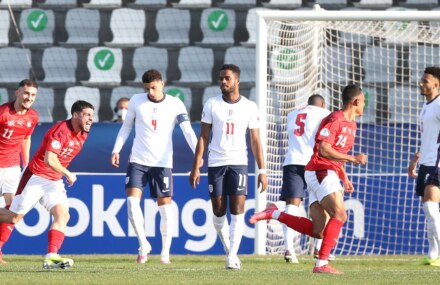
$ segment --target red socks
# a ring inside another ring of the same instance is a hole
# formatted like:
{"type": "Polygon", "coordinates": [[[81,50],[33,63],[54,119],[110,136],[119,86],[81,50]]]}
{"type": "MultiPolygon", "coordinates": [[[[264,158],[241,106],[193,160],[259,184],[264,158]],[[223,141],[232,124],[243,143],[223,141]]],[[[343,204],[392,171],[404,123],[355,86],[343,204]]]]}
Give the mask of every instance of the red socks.
{"type": "Polygon", "coordinates": [[[287,214],[288,213],[281,212],[279,218],[278,216],[278,220],[294,230],[302,234],[305,234],[309,236],[313,237],[313,225],[312,221],[308,219],[303,217],[299,217],[287,214]]]}
{"type": "Polygon", "coordinates": [[[323,235],[323,239],[320,251],[319,252],[319,259],[322,260],[328,260],[329,255],[331,251],[335,246],[339,237],[340,232],[343,225],[343,222],[337,219],[333,218],[331,218],[327,224],[324,230],[323,235]]]}
{"type": "Polygon", "coordinates": [[[0,249],[8,240],[14,228],[14,224],[2,223],[0,223],[0,249]]]}
{"type": "Polygon", "coordinates": [[[61,247],[64,240],[64,233],[57,230],[50,229],[48,233],[48,253],[58,253],[58,252],[61,247]]]}

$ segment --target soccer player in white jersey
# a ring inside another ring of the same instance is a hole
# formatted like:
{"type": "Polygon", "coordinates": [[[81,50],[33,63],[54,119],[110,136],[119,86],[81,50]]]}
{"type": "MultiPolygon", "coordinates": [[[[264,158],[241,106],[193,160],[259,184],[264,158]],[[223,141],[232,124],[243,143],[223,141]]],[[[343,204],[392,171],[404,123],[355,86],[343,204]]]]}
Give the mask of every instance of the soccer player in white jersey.
{"type": "MultiPolygon", "coordinates": [[[[29,161],[29,157],[31,142],[31,136],[38,122],[38,115],[36,111],[31,108],[36,98],[38,89],[38,85],[34,80],[25,79],[20,82],[18,88],[15,92],[16,99],[11,102],[5,103],[0,106],[0,196],[3,195],[6,207],[8,210],[17,190],[20,178],[20,160],[22,168],[26,167],[29,161]]],[[[9,223],[0,223],[0,264],[5,263],[2,256],[2,247],[8,240],[15,226],[9,223]]]]}
{"type": "Polygon", "coordinates": [[[136,94],[130,100],[125,120],[122,125],[116,139],[111,158],[112,166],[119,167],[119,153],[134,126],[136,134],[131,151],[125,184],[129,219],[136,233],[139,243],[139,253],[137,263],[146,263],[152,245],[147,241],[144,226],[144,219],[140,205],[143,190],[148,180],[151,197],[157,199],[161,219],[160,228],[162,239],[161,263],[170,264],[170,249],[175,220],[172,206],[173,188],[172,168],[173,154],[172,134],[176,123],[179,125],[189,146],[194,152],[197,141],[196,136],[191,126],[186,108],[181,100],[172,96],[163,93],[164,84],[160,72],[156,70],[148,70],[143,75],[142,80],[146,93],[136,94]]]}
{"type": "Polygon", "coordinates": [[[248,192],[247,182],[248,174],[247,168],[248,160],[247,154],[246,133],[249,128],[251,148],[259,168],[258,182],[263,192],[267,186],[267,180],[262,148],[259,133],[260,124],[259,113],[256,103],[239,94],[240,70],[238,66],[231,64],[224,64],[221,69],[219,79],[220,87],[222,95],[210,99],[204,104],[201,122],[201,132],[197,144],[193,166],[190,176],[190,184],[194,189],[200,180],[200,172],[199,167],[205,150],[209,148],[208,163],[208,185],[213,211],[213,222],[227,255],[226,269],[241,269],[241,263],[237,256],[245,225],[244,216],[244,208],[246,196],[248,192]],[[229,227],[226,217],[228,201],[231,218],[231,222],[229,227]]]}
{"type": "Polygon", "coordinates": [[[438,178],[435,172],[439,166],[436,160],[439,147],[440,117],[440,98],[439,94],[440,78],[440,68],[436,67],[426,67],[423,75],[419,84],[421,95],[425,97],[426,101],[423,106],[420,116],[421,142],[419,151],[415,154],[408,167],[408,175],[413,178],[417,178],[416,183],[416,194],[421,197],[422,205],[427,224],[427,233],[429,246],[428,255],[419,263],[425,265],[440,266],[440,259],[439,255],[440,245],[440,214],[439,210],[440,194],[438,178]],[[418,174],[416,174],[417,163],[419,166],[418,174]]]}
{"type": "MultiPolygon", "coordinates": [[[[325,109],[325,101],[323,97],[317,94],[315,94],[309,97],[307,106],[303,108],[291,111],[288,115],[287,120],[288,148],[283,165],[283,181],[280,199],[286,202],[285,212],[291,215],[297,216],[301,216],[303,212],[300,207],[302,201],[306,194],[307,187],[304,176],[304,170],[305,166],[309,161],[313,153],[313,147],[315,143],[315,138],[317,130],[323,118],[329,115],[330,111],[325,109]]],[[[298,236],[297,232],[283,224],[283,228],[285,249],[284,257],[287,263],[298,263],[293,244],[294,237],[298,236]]],[[[314,223],[318,222],[320,216],[315,216],[314,223]]],[[[313,204],[310,209],[312,211],[315,204],[313,204]]]]}

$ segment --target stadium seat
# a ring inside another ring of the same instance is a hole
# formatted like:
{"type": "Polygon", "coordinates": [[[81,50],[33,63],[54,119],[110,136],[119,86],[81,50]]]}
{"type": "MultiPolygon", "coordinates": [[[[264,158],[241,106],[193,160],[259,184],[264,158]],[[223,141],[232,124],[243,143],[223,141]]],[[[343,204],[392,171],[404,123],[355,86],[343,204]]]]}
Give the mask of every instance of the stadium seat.
{"type": "Polygon", "coordinates": [[[217,97],[215,96],[221,95],[221,91],[219,86],[210,86],[205,88],[202,97],[202,102],[203,106],[204,106],[208,99],[212,98],[213,97],[217,97]]]}
{"type": "Polygon", "coordinates": [[[30,50],[25,48],[6,47],[4,48],[0,48],[0,62],[4,64],[7,63],[7,68],[0,68],[0,85],[8,87],[12,87],[16,88],[19,81],[25,78],[29,78],[29,72],[31,64],[31,54],[30,50]]]}
{"type": "MultiPolygon", "coordinates": [[[[363,22],[362,21],[358,22],[354,22],[358,24],[354,30],[356,32],[350,33],[340,32],[339,37],[339,43],[342,44],[349,44],[347,45],[359,44],[363,46],[366,46],[372,43],[372,37],[366,36],[363,31],[366,33],[370,31],[372,27],[370,27],[363,22]]],[[[347,7],[349,8],[344,8],[340,10],[342,11],[366,11],[366,9],[362,9],[354,7],[347,7]]]]}
{"type": "Polygon", "coordinates": [[[262,5],[265,7],[273,9],[295,9],[301,7],[302,3],[302,0],[270,0],[267,2],[262,2],[262,5]]]}
{"type": "Polygon", "coordinates": [[[45,9],[64,10],[65,10],[76,7],[77,4],[77,0],[45,0],[44,2],[38,3],[38,7],[45,9]]]}
{"type": "Polygon", "coordinates": [[[212,70],[214,66],[214,54],[212,49],[199,47],[189,46],[180,49],[178,60],[178,67],[181,73],[180,79],[171,83],[173,84],[183,86],[194,86],[205,87],[211,85],[212,81],[212,70]]]}
{"type": "Polygon", "coordinates": [[[331,9],[335,10],[336,9],[340,9],[344,7],[347,7],[347,0],[316,0],[314,1],[313,1],[309,4],[318,4],[323,8],[327,9],[331,9]]]}
{"type": "Polygon", "coordinates": [[[53,122],[53,113],[55,96],[54,95],[54,90],[51,88],[39,87],[38,89],[37,98],[33,104],[32,107],[33,108],[38,112],[39,116],[39,121],[40,123],[49,122],[53,122]]]}
{"type": "Polygon", "coordinates": [[[10,18],[9,11],[5,10],[0,10],[0,47],[7,46],[9,45],[9,36],[10,22],[10,18]]]}
{"type": "Polygon", "coordinates": [[[188,114],[190,113],[192,102],[192,94],[191,89],[186,87],[170,86],[165,86],[165,93],[174,97],[178,97],[184,104],[187,110],[188,114]]]}
{"type": "Polygon", "coordinates": [[[351,80],[349,76],[352,65],[352,50],[348,47],[327,47],[324,51],[325,57],[324,59],[327,63],[324,65],[330,67],[330,70],[323,72],[323,82],[334,83],[345,86],[348,85],[351,80]]]}
{"type": "Polygon", "coordinates": [[[55,21],[54,12],[51,10],[34,9],[33,8],[29,9],[26,9],[21,12],[19,25],[22,35],[21,41],[14,44],[20,46],[24,45],[27,47],[45,47],[53,45],[54,41],[53,37],[53,33],[55,28],[55,21]]]}
{"type": "Polygon", "coordinates": [[[76,8],[67,10],[66,17],[65,25],[68,35],[68,40],[64,43],[59,44],[63,46],[76,47],[94,47],[98,45],[99,41],[100,18],[100,14],[98,10],[92,10],[81,8],[76,8]]]}
{"type": "MultiPolygon", "coordinates": [[[[385,39],[384,39],[387,44],[395,44],[404,43],[406,46],[405,42],[410,43],[417,44],[418,38],[418,21],[412,21],[410,22],[406,21],[402,21],[392,22],[386,21],[388,22],[384,22],[383,27],[385,34],[385,39]]],[[[390,11],[417,11],[413,9],[409,9],[401,7],[392,7],[385,10],[390,11]]]]}
{"type": "Polygon", "coordinates": [[[140,87],[124,86],[120,86],[113,88],[111,93],[110,100],[110,105],[112,109],[115,107],[118,100],[123,97],[131,98],[133,95],[141,93],[145,93],[144,89],[140,87]]]}
{"type": "Polygon", "coordinates": [[[425,8],[433,8],[438,6],[439,4],[438,0],[399,0],[399,4],[400,6],[416,8],[418,9],[425,8]]]}
{"type": "Polygon", "coordinates": [[[411,82],[410,83],[416,86],[419,82],[424,72],[424,69],[428,66],[438,66],[440,62],[440,47],[435,47],[420,46],[411,48],[408,60],[408,64],[410,71],[410,78],[411,82]]]}
{"type": "Polygon", "coordinates": [[[65,94],[64,105],[67,112],[67,118],[71,117],[70,113],[72,104],[78,100],[84,100],[90,103],[94,106],[95,110],[94,115],[94,122],[99,122],[99,114],[98,116],[100,105],[100,92],[98,88],[93,88],[81,86],[68,87],[65,94]]]}
{"type": "Polygon", "coordinates": [[[9,98],[8,91],[6,88],[0,88],[0,105],[5,104],[3,103],[9,102],[9,98]]]}
{"type": "Polygon", "coordinates": [[[359,121],[363,123],[376,123],[377,97],[377,95],[376,88],[372,87],[364,87],[362,88],[365,98],[365,106],[364,111],[362,116],[358,118],[359,121]]]}
{"type": "Polygon", "coordinates": [[[146,18],[145,13],[142,9],[120,8],[112,11],[110,22],[110,26],[113,36],[112,42],[104,42],[105,46],[116,47],[139,47],[144,45],[144,32],[146,24],[146,18]]]}
{"type": "Polygon", "coordinates": [[[180,0],[180,1],[176,3],[172,3],[173,7],[184,8],[193,8],[191,9],[198,8],[206,8],[211,6],[211,0],[180,0]]]}
{"type": "Polygon", "coordinates": [[[418,122],[421,109],[423,105],[424,101],[424,97],[419,95],[419,91],[417,87],[408,85],[402,85],[394,88],[390,88],[387,96],[388,100],[388,110],[390,114],[389,122],[396,123],[411,123],[418,122]],[[406,100],[402,100],[403,97],[406,100]]]}
{"type": "Polygon", "coordinates": [[[112,9],[121,7],[122,3],[122,0],[90,0],[90,2],[88,3],[83,3],[83,7],[86,8],[108,9],[112,9]]]}
{"type": "Polygon", "coordinates": [[[390,48],[372,47],[368,47],[363,51],[362,62],[362,66],[365,71],[365,77],[363,81],[365,83],[371,83],[375,82],[378,83],[395,82],[396,76],[397,56],[395,50],[390,48]]]}
{"type": "Polygon", "coordinates": [[[137,86],[142,86],[142,76],[146,70],[153,69],[153,68],[162,73],[162,78],[165,82],[167,79],[168,57],[168,52],[166,48],[150,47],[141,47],[134,50],[133,61],[133,65],[136,75],[135,80],[126,82],[130,85],[137,86]]]}
{"type": "Polygon", "coordinates": [[[230,47],[226,49],[224,63],[228,64],[232,63],[237,65],[241,69],[240,84],[241,87],[250,88],[255,86],[256,69],[255,64],[256,66],[256,53],[255,48],[249,48],[239,46],[235,47],[230,47]]]}
{"type": "Polygon", "coordinates": [[[77,56],[76,49],[72,48],[55,47],[46,48],[43,52],[42,61],[42,66],[45,75],[44,80],[39,83],[44,86],[57,87],[67,87],[75,85],[76,80],[77,56]]]}
{"type": "Polygon", "coordinates": [[[213,8],[203,9],[200,24],[203,35],[203,40],[195,45],[217,47],[226,46],[230,46],[234,44],[234,32],[236,24],[235,14],[235,10],[213,8]]]}
{"type": "Polygon", "coordinates": [[[117,86],[121,84],[122,55],[122,50],[117,48],[96,47],[89,50],[87,61],[87,66],[90,73],[90,77],[88,81],[80,81],[85,86],[89,86],[104,87],[117,86]]]}
{"type": "Polygon", "coordinates": [[[249,36],[248,40],[245,42],[240,42],[241,45],[247,47],[255,47],[257,34],[257,20],[258,18],[257,11],[262,10],[269,10],[265,8],[251,8],[250,10],[249,8],[246,18],[246,28],[248,32],[249,36]]]}
{"type": "Polygon", "coordinates": [[[288,81],[299,82],[304,79],[304,73],[306,62],[306,54],[305,50],[301,49],[294,49],[285,47],[283,48],[276,48],[272,50],[271,56],[269,60],[269,65],[271,69],[272,74],[272,78],[271,82],[275,84],[283,84],[288,81]]]}
{"type": "Polygon", "coordinates": [[[149,9],[149,10],[154,9],[158,9],[166,7],[167,3],[167,0],[135,0],[134,2],[126,4],[128,5],[128,7],[136,8],[149,9]]]}
{"type": "Polygon", "coordinates": [[[257,5],[257,1],[255,0],[225,0],[224,2],[220,2],[217,4],[218,6],[223,8],[240,9],[247,9],[258,6],[257,5]]]}
{"type": "Polygon", "coordinates": [[[373,9],[385,9],[391,7],[393,4],[393,0],[361,0],[357,1],[352,1],[352,4],[356,7],[360,8],[373,9]]]}
{"type": "Polygon", "coordinates": [[[156,16],[156,21],[155,25],[158,33],[158,40],[155,42],[151,42],[148,44],[155,46],[185,46],[189,44],[189,34],[191,22],[190,17],[190,12],[189,10],[174,8],[165,8],[158,10],[156,16]]]}
{"type": "Polygon", "coordinates": [[[32,0],[0,0],[0,9],[4,9],[10,7],[12,8],[10,9],[18,10],[30,8],[32,5],[32,0]]]}

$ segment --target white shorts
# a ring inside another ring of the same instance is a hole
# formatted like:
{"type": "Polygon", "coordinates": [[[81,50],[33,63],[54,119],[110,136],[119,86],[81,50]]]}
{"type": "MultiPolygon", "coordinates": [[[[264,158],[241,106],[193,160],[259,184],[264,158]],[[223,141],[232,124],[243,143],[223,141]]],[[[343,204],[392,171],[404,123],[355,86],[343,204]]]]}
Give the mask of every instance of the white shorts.
{"type": "Polygon", "coordinates": [[[56,205],[64,205],[68,208],[69,206],[65,188],[62,180],[53,181],[34,175],[32,175],[27,182],[23,189],[23,191],[14,198],[9,210],[15,213],[24,215],[36,206],[38,202],[49,211],[56,205]]]}
{"type": "Polygon", "coordinates": [[[322,171],[318,176],[316,171],[305,171],[304,175],[309,193],[309,205],[317,201],[320,203],[324,197],[332,193],[339,191],[343,191],[343,188],[340,182],[340,179],[334,170],[327,170],[326,174],[322,175],[322,171]],[[322,180],[320,183],[318,177],[319,175],[322,180]]]}
{"type": "Polygon", "coordinates": [[[21,174],[21,170],[19,166],[13,166],[15,167],[1,168],[0,169],[0,196],[6,193],[10,193],[15,194],[19,183],[21,174]]]}

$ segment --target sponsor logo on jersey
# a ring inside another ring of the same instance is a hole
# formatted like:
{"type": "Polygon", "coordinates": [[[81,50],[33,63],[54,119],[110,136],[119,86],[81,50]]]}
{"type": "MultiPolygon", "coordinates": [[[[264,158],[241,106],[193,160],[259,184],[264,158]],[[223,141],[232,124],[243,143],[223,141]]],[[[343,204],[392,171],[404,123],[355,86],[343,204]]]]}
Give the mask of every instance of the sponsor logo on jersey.
{"type": "Polygon", "coordinates": [[[61,148],[61,143],[59,141],[54,140],[51,144],[52,148],[57,150],[61,148]]]}
{"type": "Polygon", "coordinates": [[[325,128],[324,128],[320,131],[320,135],[323,137],[327,137],[331,134],[330,133],[329,129],[325,128]]]}

